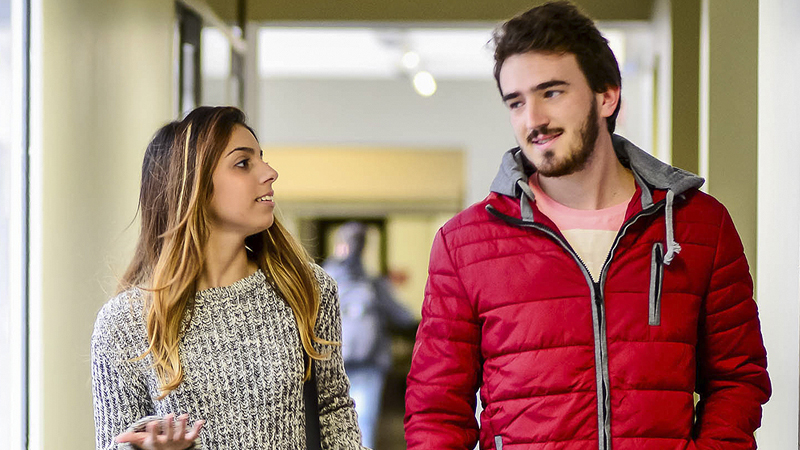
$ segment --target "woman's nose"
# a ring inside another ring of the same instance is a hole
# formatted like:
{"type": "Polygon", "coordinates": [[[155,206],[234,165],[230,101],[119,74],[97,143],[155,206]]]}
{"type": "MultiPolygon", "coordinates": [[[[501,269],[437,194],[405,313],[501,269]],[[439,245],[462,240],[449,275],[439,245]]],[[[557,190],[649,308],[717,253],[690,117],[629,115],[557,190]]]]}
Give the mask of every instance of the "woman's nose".
{"type": "Polygon", "coordinates": [[[261,182],[263,183],[276,181],[278,177],[278,173],[269,163],[265,162],[263,164],[263,172],[261,176],[261,182]]]}

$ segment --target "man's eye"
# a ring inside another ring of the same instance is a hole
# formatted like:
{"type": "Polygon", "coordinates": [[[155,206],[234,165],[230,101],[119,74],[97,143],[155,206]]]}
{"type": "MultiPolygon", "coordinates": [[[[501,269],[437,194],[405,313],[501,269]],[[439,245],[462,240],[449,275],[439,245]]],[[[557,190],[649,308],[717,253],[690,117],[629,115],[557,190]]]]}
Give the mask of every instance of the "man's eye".
{"type": "Polygon", "coordinates": [[[553,98],[561,94],[562,92],[563,91],[553,90],[549,90],[544,93],[544,97],[547,98],[553,98]]]}
{"type": "Polygon", "coordinates": [[[508,104],[508,108],[513,110],[519,108],[522,104],[522,102],[518,101],[513,101],[515,102],[511,102],[508,104]]]}

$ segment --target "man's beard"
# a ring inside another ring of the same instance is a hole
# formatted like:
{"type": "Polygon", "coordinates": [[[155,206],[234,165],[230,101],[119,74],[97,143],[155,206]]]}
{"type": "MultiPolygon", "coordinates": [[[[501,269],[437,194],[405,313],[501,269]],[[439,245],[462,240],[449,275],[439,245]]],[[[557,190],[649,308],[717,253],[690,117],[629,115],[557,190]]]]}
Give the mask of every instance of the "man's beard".
{"type": "MultiPolygon", "coordinates": [[[[586,118],[579,131],[580,141],[578,149],[573,148],[561,161],[551,149],[543,153],[544,162],[538,166],[531,161],[540,175],[547,177],[558,177],[572,174],[583,169],[594,152],[595,146],[599,133],[597,102],[593,96],[591,107],[586,118]]],[[[564,130],[558,129],[537,128],[531,132],[527,139],[528,143],[541,134],[555,134],[564,130]]]]}

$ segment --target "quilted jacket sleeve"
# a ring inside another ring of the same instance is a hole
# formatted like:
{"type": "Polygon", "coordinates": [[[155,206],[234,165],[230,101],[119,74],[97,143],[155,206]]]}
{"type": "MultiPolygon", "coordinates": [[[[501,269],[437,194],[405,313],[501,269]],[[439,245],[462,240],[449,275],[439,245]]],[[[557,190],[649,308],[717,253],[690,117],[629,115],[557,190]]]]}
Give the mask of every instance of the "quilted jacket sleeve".
{"type": "Polygon", "coordinates": [[[695,444],[698,449],[730,450],[755,448],[754,432],[760,425],[762,412],[760,407],[769,399],[771,388],[766,368],[766,351],[763,344],[756,305],[753,299],[753,285],[741,242],[728,212],[721,207],[721,220],[712,276],[699,323],[697,391],[700,397],[697,407],[697,420],[695,426],[695,444]]]}
{"type": "Polygon", "coordinates": [[[434,241],[430,259],[429,274],[422,311],[422,319],[418,330],[406,392],[405,435],[409,450],[428,449],[447,450],[460,450],[473,449],[478,439],[478,428],[475,416],[476,396],[481,367],[480,350],[480,326],[454,264],[444,233],[440,230],[434,241]]]}

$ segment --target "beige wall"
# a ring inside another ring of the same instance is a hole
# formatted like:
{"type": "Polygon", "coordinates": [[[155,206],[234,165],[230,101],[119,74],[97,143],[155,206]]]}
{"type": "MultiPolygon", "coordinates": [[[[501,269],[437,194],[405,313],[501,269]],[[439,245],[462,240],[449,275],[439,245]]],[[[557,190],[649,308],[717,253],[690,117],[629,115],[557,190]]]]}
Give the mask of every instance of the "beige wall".
{"type": "Polygon", "coordinates": [[[696,0],[671,0],[672,59],[671,78],[672,82],[671,137],[671,164],[694,173],[698,173],[699,117],[698,108],[699,104],[700,22],[700,2],[696,0]]]}
{"type": "MultiPolygon", "coordinates": [[[[708,75],[707,92],[701,93],[707,100],[707,104],[701,106],[701,111],[706,110],[707,117],[701,119],[701,136],[701,162],[706,157],[707,163],[701,164],[701,174],[707,177],[708,191],[724,204],[730,212],[744,245],[753,277],[756,273],[756,254],[758,151],[758,3],[751,0],[704,0],[707,10],[703,26],[706,31],[701,42],[708,50],[701,62],[708,75]]],[[[680,132],[676,125],[675,131],[680,132]]]]}
{"type": "Polygon", "coordinates": [[[136,225],[125,231],[135,215],[141,157],[150,135],[172,115],[172,41],[174,8],[172,2],[159,0],[43,0],[33,3],[33,134],[31,266],[31,449],[85,449],[94,447],[94,439],[89,346],[95,315],[113,287],[135,239],[136,225]]]}

